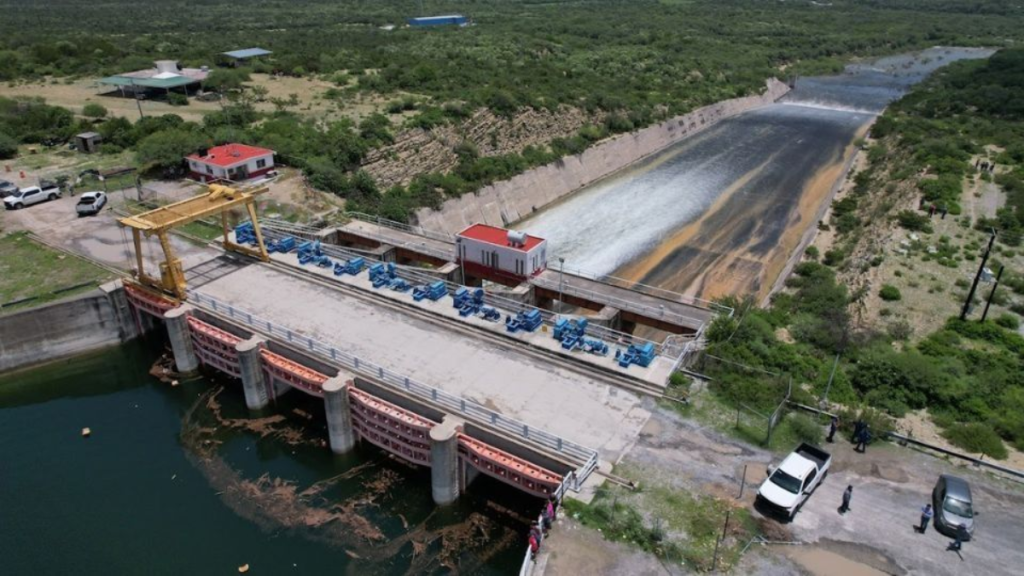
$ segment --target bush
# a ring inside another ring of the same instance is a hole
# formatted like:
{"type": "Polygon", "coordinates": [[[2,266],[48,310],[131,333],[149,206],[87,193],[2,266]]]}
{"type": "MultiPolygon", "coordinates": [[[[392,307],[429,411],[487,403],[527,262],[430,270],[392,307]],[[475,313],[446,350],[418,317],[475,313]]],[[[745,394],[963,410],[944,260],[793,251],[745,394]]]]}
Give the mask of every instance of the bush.
{"type": "Polygon", "coordinates": [[[1011,330],[1016,330],[1019,328],[1020,324],[1019,318],[1015,315],[1007,313],[1004,313],[995,319],[996,324],[1011,330]]]}
{"type": "Polygon", "coordinates": [[[1007,449],[998,435],[993,428],[986,424],[978,423],[956,425],[944,431],[943,435],[954,445],[971,453],[978,453],[1001,460],[1006,459],[1008,455],[1007,449]]]}
{"type": "Polygon", "coordinates": [[[811,417],[805,414],[793,414],[788,419],[789,426],[795,436],[799,441],[811,444],[817,444],[821,443],[823,435],[822,427],[811,417]]]}
{"type": "Polygon", "coordinates": [[[18,150],[17,141],[13,138],[4,133],[0,132],[0,159],[7,159],[14,158],[17,154],[18,150]]]}
{"type": "Polygon", "coordinates": [[[805,251],[805,255],[810,259],[815,261],[819,258],[820,254],[819,249],[815,246],[809,246],[805,251]]]}
{"type": "Polygon", "coordinates": [[[185,106],[189,105],[189,101],[187,97],[183,94],[172,92],[168,94],[167,99],[168,103],[173,106],[185,106]]]}
{"type": "Polygon", "coordinates": [[[903,210],[897,216],[897,220],[900,226],[908,230],[929,233],[933,231],[930,223],[930,219],[927,215],[911,210],[903,210]]]}
{"type": "Polygon", "coordinates": [[[103,106],[97,103],[88,103],[83,107],[82,114],[87,117],[97,119],[106,117],[108,114],[108,110],[103,106]]]}
{"type": "Polygon", "coordinates": [[[890,285],[884,285],[879,292],[879,296],[884,300],[888,302],[897,301],[901,300],[901,294],[898,288],[894,286],[890,285]]]}

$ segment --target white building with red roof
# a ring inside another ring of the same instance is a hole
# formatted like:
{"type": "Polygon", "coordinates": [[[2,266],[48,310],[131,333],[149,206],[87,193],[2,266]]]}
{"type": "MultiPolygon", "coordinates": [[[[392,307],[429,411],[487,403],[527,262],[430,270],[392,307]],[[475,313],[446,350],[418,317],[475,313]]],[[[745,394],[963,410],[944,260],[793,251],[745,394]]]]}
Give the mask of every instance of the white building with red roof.
{"type": "Polygon", "coordinates": [[[224,180],[238,182],[253,179],[265,175],[274,170],[274,150],[242,144],[232,143],[201,150],[186,157],[189,167],[190,177],[203,183],[224,180]]]}
{"type": "Polygon", "coordinates": [[[547,240],[524,233],[481,224],[474,224],[456,235],[456,259],[469,273],[490,279],[498,278],[522,280],[540,273],[546,268],[547,258],[547,240]]]}

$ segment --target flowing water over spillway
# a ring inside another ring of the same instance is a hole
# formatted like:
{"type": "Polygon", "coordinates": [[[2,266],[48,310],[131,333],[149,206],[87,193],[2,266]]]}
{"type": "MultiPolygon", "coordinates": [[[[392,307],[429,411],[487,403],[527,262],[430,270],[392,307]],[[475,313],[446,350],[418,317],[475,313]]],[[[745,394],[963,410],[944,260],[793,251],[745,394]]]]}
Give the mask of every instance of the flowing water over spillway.
{"type": "Polygon", "coordinates": [[[633,167],[588,188],[515,226],[549,240],[552,254],[566,258],[566,266],[621,277],[708,298],[729,294],[764,294],[809,226],[815,223],[817,213],[853,152],[853,143],[887,104],[939,67],[957,59],[988,57],[990,49],[935,48],[918,54],[890,57],[849,67],[842,76],[799,79],[795,89],[777,103],[727,119],[633,167]]]}

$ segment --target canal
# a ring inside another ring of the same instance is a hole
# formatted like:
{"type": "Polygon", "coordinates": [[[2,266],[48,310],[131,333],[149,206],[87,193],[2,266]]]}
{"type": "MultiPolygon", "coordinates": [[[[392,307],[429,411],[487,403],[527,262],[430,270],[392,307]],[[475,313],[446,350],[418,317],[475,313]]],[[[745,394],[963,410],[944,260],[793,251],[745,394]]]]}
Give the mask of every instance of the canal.
{"type": "Polygon", "coordinates": [[[539,502],[481,474],[455,506],[439,509],[432,502],[429,471],[401,464],[374,447],[361,446],[345,457],[334,456],[323,443],[327,436],[321,400],[293,391],[264,413],[250,418],[239,383],[226,378],[202,377],[173,386],[150,375],[148,370],[163,352],[163,341],[151,340],[0,378],[0,551],[4,574],[229,574],[248,563],[253,574],[430,574],[435,573],[516,574],[522,559],[529,516],[539,511],[539,502]],[[91,428],[91,437],[81,437],[83,427],[91,428]]]}
{"type": "Polygon", "coordinates": [[[818,220],[817,215],[854,152],[856,139],[866,134],[871,122],[888,104],[937,68],[959,59],[988,57],[990,49],[934,48],[919,53],[889,57],[850,66],[840,76],[798,79],[795,89],[777,103],[721,121],[710,128],[580,192],[515,226],[549,240],[552,254],[565,258],[567,267],[616,276],[709,299],[727,295],[765,295],[806,232],[818,220]]]}

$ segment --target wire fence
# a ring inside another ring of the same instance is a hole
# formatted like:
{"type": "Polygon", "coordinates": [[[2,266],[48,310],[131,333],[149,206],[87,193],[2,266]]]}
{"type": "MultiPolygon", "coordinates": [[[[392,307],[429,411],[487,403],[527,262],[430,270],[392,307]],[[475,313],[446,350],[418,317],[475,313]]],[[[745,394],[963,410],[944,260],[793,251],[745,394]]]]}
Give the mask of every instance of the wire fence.
{"type": "Polygon", "coordinates": [[[355,356],[282,325],[274,323],[195,290],[188,290],[188,299],[191,304],[227,318],[269,336],[275,337],[288,343],[293,347],[313,354],[331,363],[389,386],[394,389],[443,407],[471,420],[482,423],[525,441],[555,452],[579,464],[571,476],[574,480],[570,488],[576,491],[596,468],[598,455],[596,451],[488,409],[476,402],[455,396],[392,371],[365,359],[355,356]]]}
{"type": "Polygon", "coordinates": [[[708,353],[702,353],[696,364],[700,372],[711,379],[711,385],[716,388],[735,410],[735,428],[751,438],[761,438],[764,445],[770,445],[773,432],[785,416],[787,405],[792,394],[792,375],[775,372],[719,357],[708,353]]]}

